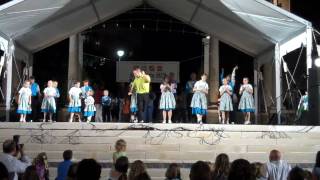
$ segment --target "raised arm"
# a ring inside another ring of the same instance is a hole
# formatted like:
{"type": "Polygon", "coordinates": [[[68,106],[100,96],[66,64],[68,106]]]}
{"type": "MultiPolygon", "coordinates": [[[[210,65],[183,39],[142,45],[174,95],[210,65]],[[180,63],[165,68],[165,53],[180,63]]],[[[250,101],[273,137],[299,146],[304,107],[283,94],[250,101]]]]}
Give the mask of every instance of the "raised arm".
{"type": "Polygon", "coordinates": [[[235,66],[233,69],[231,76],[231,84],[232,88],[234,88],[235,82],[236,70],[237,72],[238,66],[235,66]]]}

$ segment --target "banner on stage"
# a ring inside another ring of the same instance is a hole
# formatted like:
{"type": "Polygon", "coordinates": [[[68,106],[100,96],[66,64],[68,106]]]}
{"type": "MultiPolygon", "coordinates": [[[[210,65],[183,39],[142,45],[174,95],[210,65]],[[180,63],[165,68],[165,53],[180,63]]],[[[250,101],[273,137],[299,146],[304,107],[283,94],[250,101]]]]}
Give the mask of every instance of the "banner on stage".
{"type": "Polygon", "coordinates": [[[179,62],[158,61],[119,61],[121,62],[117,62],[117,82],[129,82],[130,79],[133,79],[132,70],[137,67],[141,68],[143,70],[148,74],[149,74],[152,80],[152,82],[156,83],[160,83],[162,82],[165,75],[170,75],[168,74],[173,73],[175,76],[176,81],[179,82],[179,62]]]}

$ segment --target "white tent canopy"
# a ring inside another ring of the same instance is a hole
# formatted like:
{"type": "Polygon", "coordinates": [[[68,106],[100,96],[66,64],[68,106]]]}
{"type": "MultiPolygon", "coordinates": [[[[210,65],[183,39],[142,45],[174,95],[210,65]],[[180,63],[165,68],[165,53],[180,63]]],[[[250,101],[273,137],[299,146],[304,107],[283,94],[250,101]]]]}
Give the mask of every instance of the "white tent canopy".
{"type": "MultiPolygon", "coordinates": [[[[281,56],[302,46],[301,45],[307,46],[308,60],[310,65],[311,59],[311,23],[301,18],[271,4],[264,0],[40,0],[14,0],[0,7],[0,36],[14,43],[16,47],[28,53],[36,52],[68,37],[73,34],[78,33],[90,27],[113,17],[142,4],[144,2],[208,34],[216,37],[220,40],[256,58],[258,63],[262,64],[275,59],[276,75],[276,82],[275,87],[276,93],[276,97],[280,96],[280,76],[281,56]]],[[[280,102],[276,104],[280,106],[280,102]]]]}

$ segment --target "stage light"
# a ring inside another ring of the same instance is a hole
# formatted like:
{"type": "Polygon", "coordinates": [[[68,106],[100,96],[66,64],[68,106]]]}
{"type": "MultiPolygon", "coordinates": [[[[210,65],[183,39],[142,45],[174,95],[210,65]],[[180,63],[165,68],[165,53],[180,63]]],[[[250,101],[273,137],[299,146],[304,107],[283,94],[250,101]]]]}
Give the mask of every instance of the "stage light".
{"type": "Polygon", "coordinates": [[[119,58],[119,62],[120,61],[122,56],[124,56],[125,53],[124,50],[119,50],[118,49],[117,54],[119,58]]]}
{"type": "Polygon", "coordinates": [[[208,36],[206,36],[206,39],[210,39],[211,38],[208,34],[208,36]]]}
{"type": "Polygon", "coordinates": [[[314,63],[316,67],[320,67],[320,57],[317,57],[314,61],[314,63]]]}

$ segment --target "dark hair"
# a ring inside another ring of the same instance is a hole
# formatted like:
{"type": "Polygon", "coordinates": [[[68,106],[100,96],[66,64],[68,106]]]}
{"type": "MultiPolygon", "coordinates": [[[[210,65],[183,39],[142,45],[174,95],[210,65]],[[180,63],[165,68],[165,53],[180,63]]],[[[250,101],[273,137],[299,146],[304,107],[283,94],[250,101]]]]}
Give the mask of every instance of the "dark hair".
{"type": "Polygon", "coordinates": [[[30,80],[35,80],[35,77],[34,76],[30,76],[29,79],[30,80]]]}
{"type": "Polygon", "coordinates": [[[9,173],[5,165],[1,162],[0,163],[0,178],[1,180],[4,179],[9,179],[9,173]]]}
{"type": "Polygon", "coordinates": [[[315,167],[320,167],[320,151],[318,151],[316,155],[316,158],[315,167]]]}
{"type": "Polygon", "coordinates": [[[150,176],[145,172],[135,177],[133,180],[151,180],[150,176]]]}
{"type": "Polygon", "coordinates": [[[173,179],[181,179],[181,176],[180,169],[179,165],[175,163],[171,163],[168,168],[167,167],[166,173],[165,175],[168,180],[173,179]]]}
{"type": "Polygon", "coordinates": [[[36,166],[32,165],[28,167],[27,167],[24,174],[23,173],[23,177],[22,180],[40,180],[39,176],[38,175],[36,170],[36,166]]]}
{"type": "Polygon", "coordinates": [[[83,160],[79,162],[76,173],[76,179],[79,180],[89,180],[87,179],[94,180],[99,180],[101,175],[101,166],[96,160],[92,159],[83,159],[83,160]]]}
{"type": "Polygon", "coordinates": [[[231,167],[229,173],[228,180],[255,180],[254,176],[251,170],[251,166],[249,162],[250,161],[248,161],[244,159],[238,159],[234,161],[233,161],[231,165],[231,167]]]}
{"type": "Polygon", "coordinates": [[[211,174],[209,164],[203,161],[197,161],[197,162],[193,164],[191,168],[189,178],[190,176],[190,180],[211,180],[211,174]]]}
{"type": "Polygon", "coordinates": [[[227,154],[221,153],[223,154],[220,154],[216,157],[214,165],[215,169],[214,167],[213,175],[212,176],[216,178],[223,176],[227,176],[229,172],[230,166],[229,158],[227,154]]]}
{"type": "Polygon", "coordinates": [[[16,142],[15,144],[14,140],[5,140],[3,143],[3,152],[6,153],[11,153],[16,150],[16,142]]]}
{"type": "Polygon", "coordinates": [[[251,166],[252,172],[254,176],[254,177],[259,178],[263,177],[261,170],[261,169],[263,165],[263,164],[259,162],[254,162],[256,163],[252,163],[251,166]]]}
{"type": "Polygon", "coordinates": [[[71,164],[68,170],[67,177],[67,179],[76,179],[76,175],[77,171],[78,163],[74,163],[72,164],[71,164]]]}
{"type": "Polygon", "coordinates": [[[288,180],[304,180],[304,178],[305,174],[303,169],[299,167],[295,166],[297,167],[295,167],[292,169],[291,170],[288,175],[288,180]]]}
{"type": "Polygon", "coordinates": [[[139,175],[144,173],[146,172],[146,168],[144,164],[141,160],[137,160],[135,161],[131,164],[130,169],[129,178],[130,180],[135,179],[135,177],[139,176],[139,175]]]}
{"type": "Polygon", "coordinates": [[[65,150],[63,153],[63,159],[66,160],[71,160],[73,155],[73,154],[72,150],[65,150]]]}
{"type": "Polygon", "coordinates": [[[127,173],[129,166],[129,161],[127,157],[123,156],[121,157],[119,157],[116,161],[115,166],[115,170],[121,173],[122,175],[118,178],[121,180],[126,180],[127,178],[127,173]]]}

